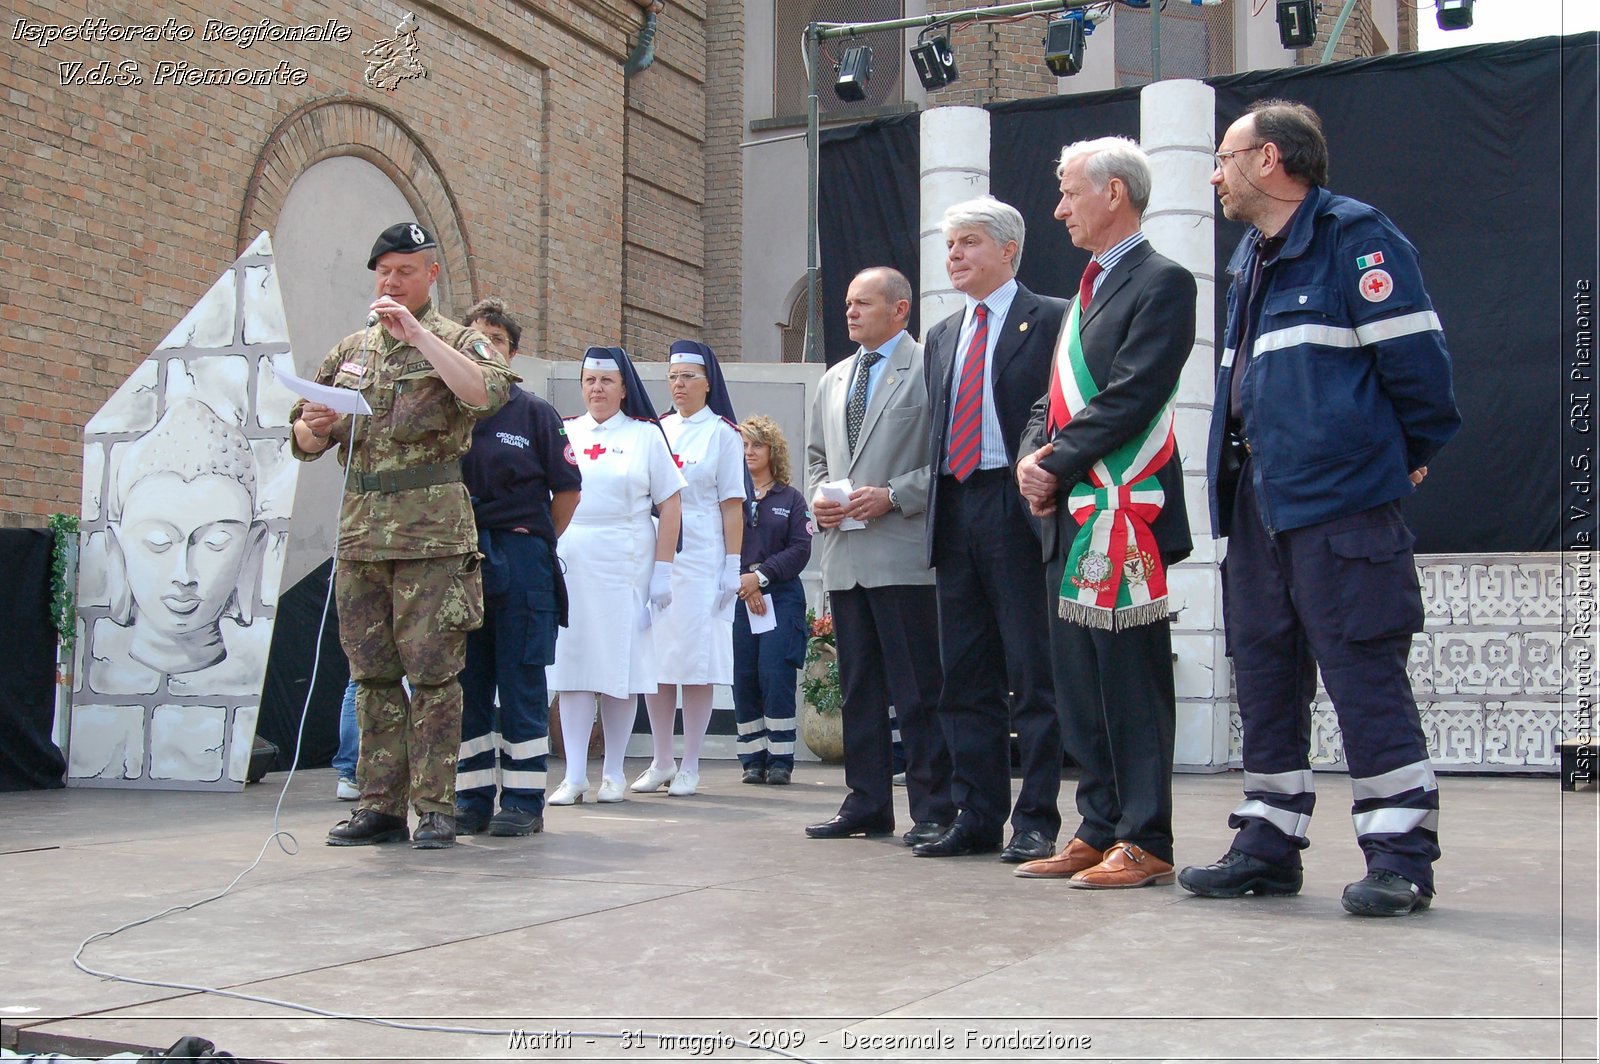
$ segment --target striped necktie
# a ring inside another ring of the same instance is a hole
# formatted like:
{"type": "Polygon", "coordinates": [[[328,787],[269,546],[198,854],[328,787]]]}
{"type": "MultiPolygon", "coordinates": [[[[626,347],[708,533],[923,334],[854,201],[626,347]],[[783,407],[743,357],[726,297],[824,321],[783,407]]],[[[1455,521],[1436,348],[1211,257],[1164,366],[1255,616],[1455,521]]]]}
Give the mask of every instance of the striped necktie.
{"type": "Polygon", "coordinates": [[[948,455],[950,470],[958,482],[966,480],[978,467],[982,443],[983,397],[988,331],[988,307],[980,302],[975,308],[975,327],[967,349],[960,378],[957,387],[949,434],[948,455]]]}

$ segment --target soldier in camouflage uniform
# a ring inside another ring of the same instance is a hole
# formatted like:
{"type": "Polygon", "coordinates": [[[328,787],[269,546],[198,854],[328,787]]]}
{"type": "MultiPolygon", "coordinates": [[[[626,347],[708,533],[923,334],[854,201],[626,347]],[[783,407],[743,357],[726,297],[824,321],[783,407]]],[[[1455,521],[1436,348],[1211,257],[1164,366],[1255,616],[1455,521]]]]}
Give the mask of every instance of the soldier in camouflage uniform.
{"type": "Polygon", "coordinates": [[[482,625],[482,591],[474,519],[458,461],[469,447],[473,423],[502,407],[516,378],[482,334],[441,316],[428,295],[439,268],[433,236],[416,223],[399,223],[380,235],[367,265],[377,275],[373,325],[343,340],[322,363],[316,381],[362,391],[373,411],[370,417],[341,416],[325,405],[302,399],[291,411],[294,457],[309,462],[337,444],[348,468],[341,512],[335,586],[343,647],[358,685],[357,711],[362,731],[358,775],[362,794],[355,814],[329,831],[329,845],[363,845],[410,839],[417,849],[454,845],[454,779],[461,732],[462,694],[457,678],[464,665],[466,633],[482,625]],[[407,831],[407,801],[420,815],[414,836],[407,831]]]}

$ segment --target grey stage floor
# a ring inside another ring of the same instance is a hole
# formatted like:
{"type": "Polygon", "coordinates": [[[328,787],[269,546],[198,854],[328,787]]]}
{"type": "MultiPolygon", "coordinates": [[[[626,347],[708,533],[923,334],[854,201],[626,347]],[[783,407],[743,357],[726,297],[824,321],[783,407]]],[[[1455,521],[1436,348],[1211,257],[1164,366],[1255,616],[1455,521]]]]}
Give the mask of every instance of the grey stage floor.
{"type": "MultiPolygon", "coordinates": [[[[1324,774],[1304,893],[1294,898],[1203,901],[1172,887],[1098,893],[1016,878],[992,857],[915,860],[897,839],[808,841],[800,828],[833,813],[844,791],[840,769],[803,763],[791,788],[742,786],[733,762],[707,763],[700,795],[550,810],[547,834],[527,839],[474,838],[449,851],[327,848],[322,835],[350,807],[333,801],[330,770],[300,773],[284,801],[281,823],[300,843],[293,857],[276,849],[224,899],[88,946],[85,963],[123,976],[196,985],[422,1025],[474,1028],[481,1033],[424,1032],[317,1016],[276,1005],[94,978],[73,968],[72,954],[88,935],[219,891],[253,859],[270,832],[284,773],[233,796],[78,790],[0,794],[0,1018],[5,1048],[74,1048],[89,1055],[201,1034],[241,1057],[267,1061],[556,1059],[781,1060],[735,1043],[756,1042],[804,1060],[1594,1060],[1596,1056],[1596,791],[1561,794],[1554,779],[1443,779],[1443,856],[1434,910],[1405,920],[1357,919],[1340,910],[1339,890],[1363,871],[1348,817],[1348,780],[1324,774]]],[[[1179,863],[1211,861],[1227,847],[1226,813],[1239,799],[1237,774],[1176,779],[1179,863]]]]}

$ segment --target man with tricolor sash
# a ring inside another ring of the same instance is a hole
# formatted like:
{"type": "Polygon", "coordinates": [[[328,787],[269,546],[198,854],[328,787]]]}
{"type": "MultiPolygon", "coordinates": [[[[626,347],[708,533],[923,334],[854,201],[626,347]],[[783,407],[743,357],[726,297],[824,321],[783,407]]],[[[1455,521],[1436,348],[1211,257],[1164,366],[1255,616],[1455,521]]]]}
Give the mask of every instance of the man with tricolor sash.
{"type": "Polygon", "coordinates": [[[1168,884],[1174,880],[1171,779],[1176,714],[1166,569],[1190,554],[1191,542],[1173,430],[1173,399],[1196,332],[1196,284],[1190,272],[1153,250],[1140,228],[1152,185],[1148,159],[1135,143],[1125,138],[1104,138],[1067,145],[1057,170],[1062,195],[1054,217],[1064,222],[1074,245],[1093,253],[1058,339],[1047,392],[1034,406],[1017,467],[1018,486],[1041,523],[1047,585],[1051,596],[1050,649],[1065,750],[1082,769],[1076,796],[1081,821],[1068,844],[1053,857],[1022,864],[1015,874],[1027,878],[1066,878],[1074,888],[1109,889],[1168,884]]]}
{"type": "Polygon", "coordinates": [[[1397,506],[1424,479],[1427,464],[1460,427],[1442,328],[1422,283],[1416,250],[1389,220],[1368,205],[1327,191],[1328,149],[1317,114],[1303,104],[1269,99],[1232,124],[1217,147],[1212,181],[1226,217],[1251,224],[1229,265],[1228,319],[1207,453],[1213,530],[1229,540],[1223,571],[1224,611],[1243,731],[1244,800],[1228,818],[1235,835],[1227,853],[1213,865],[1184,868],[1179,881],[1188,891],[1207,897],[1298,893],[1315,794],[1309,762],[1310,710],[1319,672],[1337,714],[1354,796],[1352,816],[1368,874],[1345,888],[1342,906],[1356,915],[1396,916],[1428,909],[1433,895],[1440,797],[1406,668],[1413,635],[1423,628],[1423,610],[1410,533],[1397,506]]]}

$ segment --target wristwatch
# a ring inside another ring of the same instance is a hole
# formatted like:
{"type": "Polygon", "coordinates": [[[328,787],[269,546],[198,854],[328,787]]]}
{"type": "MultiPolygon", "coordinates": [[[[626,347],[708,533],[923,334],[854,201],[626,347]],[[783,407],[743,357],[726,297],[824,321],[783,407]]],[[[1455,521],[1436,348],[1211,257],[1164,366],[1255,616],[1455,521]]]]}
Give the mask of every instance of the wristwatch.
{"type": "Polygon", "coordinates": [[[757,566],[752,566],[752,572],[756,577],[760,588],[764,589],[768,587],[770,582],[765,573],[757,566]]]}
{"type": "Polygon", "coordinates": [[[900,506],[896,491],[894,487],[890,486],[887,490],[888,496],[888,500],[891,510],[896,511],[900,511],[900,506]]]}

